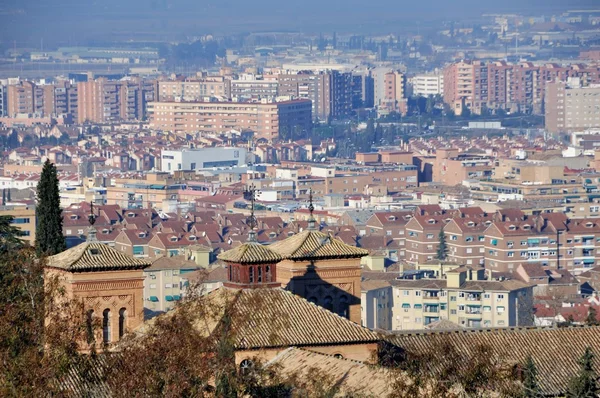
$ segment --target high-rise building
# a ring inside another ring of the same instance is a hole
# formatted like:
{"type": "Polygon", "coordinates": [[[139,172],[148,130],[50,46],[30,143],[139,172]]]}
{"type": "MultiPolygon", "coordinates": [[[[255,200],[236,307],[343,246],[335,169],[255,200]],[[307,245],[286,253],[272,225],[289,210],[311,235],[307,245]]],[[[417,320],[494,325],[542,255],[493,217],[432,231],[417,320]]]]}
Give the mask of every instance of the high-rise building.
{"type": "Polygon", "coordinates": [[[346,116],[350,114],[352,109],[352,77],[351,73],[333,70],[324,72],[318,74],[317,115],[318,119],[322,120],[326,120],[338,118],[346,116]]]}
{"type": "Polygon", "coordinates": [[[359,72],[353,72],[352,79],[352,105],[353,109],[364,108],[372,108],[374,105],[374,80],[371,74],[371,71],[367,69],[359,72]]]}
{"type": "Polygon", "coordinates": [[[35,104],[36,92],[34,83],[27,81],[21,81],[17,84],[10,84],[7,89],[7,115],[14,118],[17,114],[34,114],[36,109],[35,104]]]}
{"type": "Polygon", "coordinates": [[[405,75],[397,71],[391,71],[385,74],[384,79],[385,88],[383,97],[377,105],[379,115],[383,115],[395,112],[405,115],[407,112],[406,84],[406,80],[405,75]]]}
{"type": "Polygon", "coordinates": [[[141,120],[145,115],[146,102],[154,100],[153,85],[140,79],[112,81],[105,78],[99,78],[99,79],[78,83],[77,88],[77,95],[78,99],[77,108],[78,113],[77,116],[78,123],[93,122],[100,123],[123,120],[141,120]]]}
{"type": "Polygon", "coordinates": [[[301,72],[297,73],[286,73],[277,75],[278,89],[278,96],[288,96],[298,98],[311,100],[312,104],[312,111],[313,119],[317,119],[319,99],[318,92],[318,76],[310,72],[301,72]]]}
{"type": "Polygon", "coordinates": [[[272,99],[276,97],[278,93],[278,83],[277,79],[265,79],[261,77],[260,78],[252,74],[241,74],[238,79],[231,80],[231,96],[232,98],[256,100],[267,99],[272,99]]]}
{"type": "Polygon", "coordinates": [[[571,78],[566,82],[555,81],[546,84],[545,109],[545,127],[550,133],[571,132],[593,128],[600,128],[600,85],[591,85],[587,87],[583,87],[579,78],[571,78]]]}
{"type": "Polygon", "coordinates": [[[0,117],[6,116],[7,114],[7,86],[3,84],[0,83],[0,117]]]}

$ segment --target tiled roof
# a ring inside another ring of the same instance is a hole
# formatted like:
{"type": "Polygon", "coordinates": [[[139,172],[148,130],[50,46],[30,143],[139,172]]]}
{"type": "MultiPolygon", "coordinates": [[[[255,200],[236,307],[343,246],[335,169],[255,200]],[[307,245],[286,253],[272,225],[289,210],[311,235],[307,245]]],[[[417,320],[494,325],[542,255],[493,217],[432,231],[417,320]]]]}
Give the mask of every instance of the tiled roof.
{"type": "Polygon", "coordinates": [[[328,376],[335,384],[339,388],[337,396],[353,396],[384,397],[390,394],[393,387],[393,377],[384,369],[360,362],[336,357],[298,348],[292,347],[283,351],[268,362],[266,366],[275,365],[284,375],[295,374],[306,376],[309,371],[316,370],[321,374],[328,376]]]}
{"type": "Polygon", "coordinates": [[[354,246],[347,245],[344,243],[328,234],[313,230],[306,230],[302,232],[284,240],[271,244],[270,248],[281,255],[285,259],[297,260],[306,259],[352,258],[358,258],[368,255],[368,251],[354,246]]]}
{"type": "MultiPolygon", "coordinates": [[[[354,344],[371,342],[375,343],[380,340],[379,335],[357,324],[326,309],[309,302],[303,298],[292,293],[279,288],[263,289],[232,289],[221,287],[202,297],[213,302],[207,303],[213,308],[226,308],[225,303],[231,303],[231,313],[243,315],[232,318],[232,329],[236,331],[235,338],[235,345],[237,349],[252,349],[274,347],[309,346],[339,344],[354,344]]],[[[211,333],[218,323],[209,324],[198,324],[198,328],[207,328],[205,332],[211,333]]]]}
{"type": "Polygon", "coordinates": [[[276,263],[282,260],[282,256],[268,247],[256,242],[245,242],[245,243],[235,248],[219,254],[217,258],[223,261],[232,262],[242,264],[273,263],[276,263]]]}
{"type": "Polygon", "coordinates": [[[143,269],[150,266],[150,262],[145,260],[136,258],[112,248],[99,242],[86,242],[60,253],[49,257],[47,265],[48,267],[64,269],[70,272],[86,272],[131,269],[143,269]]]}
{"type": "MultiPolygon", "coordinates": [[[[524,363],[527,356],[531,355],[538,371],[538,381],[544,395],[558,396],[565,393],[568,384],[571,377],[577,374],[579,367],[578,361],[587,346],[590,346],[595,353],[600,353],[600,327],[583,326],[579,327],[553,328],[514,328],[443,331],[401,332],[385,338],[393,344],[409,353],[419,355],[430,353],[437,344],[450,344],[462,353],[469,354],[474,354],[478,347],[483,345],[489,347],[493,354],[508,365],[524,363]]],[[[596,356],[594,361],[597,369],[600,365],[600,357],[596,356]]]]}

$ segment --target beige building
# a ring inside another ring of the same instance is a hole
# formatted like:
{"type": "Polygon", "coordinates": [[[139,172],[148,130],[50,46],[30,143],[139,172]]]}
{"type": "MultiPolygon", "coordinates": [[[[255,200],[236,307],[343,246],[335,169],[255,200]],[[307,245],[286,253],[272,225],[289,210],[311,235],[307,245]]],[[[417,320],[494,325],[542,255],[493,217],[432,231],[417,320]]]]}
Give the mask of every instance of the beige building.
{"type": "Polygon", "coordinates": [[[545,126],[548,131],[554,133],[579,131],[591,128],[600,128],[600,85],[591,85],[587,87],[582,87],[579,79],[569,79],[569,82],[555,82],[547,83],[546,87],[545,104],[545,126]]]}
{"type": "Polygon", "coordinates": [[[280,134],[290,136],[291,133],[309,131],[312,127],[312,105],[310,100],[292,100],[280,102],[252,102],[248,103],[224,102],[155,102],[148,105],[150,124],[152,128],[178,133],[185,133],[204,132],[219,133],[231,130],[249,130],[254,132],[259,138],[274,139],[278,138],[280,134]]]}
{"type": "Polygon", "coordinates": [[[485,280],[484,269],[475,270],[468,267],[462,267],[446,272],[446,279],[395,280],[391,282],[393,289],[392,326],[394,330],[405,330],[422,329],[429,324],[441,320],[448,320],[461,326],[470,328],[520,326],[533,326],[533,288],[527,284],[513,280],[500,282],[485,280]]]}
{"type": "Polygon", "coordinates": [[[9,216],[14,218],[11,225],[20,229],[22,233],[21,238],[33,245],[35,241],[36,223],[36,212],[34,206],[0,206],[0,216],[9,216]]]}
{"type": "Polygon", "coordinates": [[[390,310],[393,303],[392,288],[389,282],[381,280],[366,280],[361,283],[361,325],[370,329],[392,330],[392,315],[390,310]]]}

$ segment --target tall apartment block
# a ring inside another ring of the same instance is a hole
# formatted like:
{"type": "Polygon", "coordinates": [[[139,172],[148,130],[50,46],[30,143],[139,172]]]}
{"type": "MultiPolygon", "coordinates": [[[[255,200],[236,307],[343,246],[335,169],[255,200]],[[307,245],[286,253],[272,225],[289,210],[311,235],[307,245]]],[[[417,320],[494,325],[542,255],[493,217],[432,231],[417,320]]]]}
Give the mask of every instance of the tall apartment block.
{"type": "Polygon", "coordinates": [[[378,115],[384,115],[393,112],[397,112],[405,115],[407,112],[406,83],[406,78],[404,74],[396,71],[390,71],[384,75],[384,89],[383,96],[377,105],[378,107],[378,115]]]}
{"type": "Polygon", "coordinates": [[[495,110],[502,109],[507,111],[540,114],[544,112],[544,99],[547,82],[564,81],[572,77],[580,79],[581,86],[585,87],[600,83],[600,67],[596,66],[575,65],[565,66],[554,64],[537,65],[530,62],[524,62],[517,64],[512,64],[502,61],[496,61],[487,64],[481,61],[461,61],[447,66],[444,70],[444,101],[453,109],[456,114],[461,114],[464,108],[468,108],[472,113],[479,114],[486,108],[495,110]]]}
{"type": "Polygon", "coordinates": [[[545,108],[545,126],[548,131],[552,133],[571,132],[579,131],[591,128],[600,128],[600,85],[593,84],[583,88],[580,78],[569,78],[567,82],[558,81],[547,83],[546,87],[545,108]]]}
{"type": "Polygon", "coordinates": [[[100,78],[95,80],[84,82],[80,82],[77,87],[78,93],[78,123],[93,122],[100,123],[123,120],[141,120],[145,114],[146,102],[154,100],[153,87],[149,82],[145,82],[141,80],[111,81],[104,78],[100,78]]]}
{"type": "Polygon", "coordinates": [[[274,99],[278,94],[278,83],[277,79],[265,79],[261,77],[260,78],[252,74],[243,74],[237,79],[231,80],[231,97],[246,100],[274,99]]]}
{"type": "Polygon", "coordinates": [[[349,73],[344,73],[337,71],[329,71],[318,74],[317,115],[318,119],[325,120],[333,119],[349,115],[352,109],[352,75],[349,73]]]}
{"type": "Polygon", "coordinates": [[[7,87],[6,85],[0,84],[0,117],[3,117],[7,115],[7,87]]]}
{"type": "Polygon", "coordinates": [[[294,132],[310,131],[312,124],[312,105],[310,100],[299,99],[279,102],[252,102],[248,103],[238,102],[154,102],[148,104],[148,111],[151,127],[176,133],[184,133],[205,132],[218,133],[234,129],[241,131],[253,131],[258,137],[271,140],[278,138],[280,133],[287,134],[294,132]]]}

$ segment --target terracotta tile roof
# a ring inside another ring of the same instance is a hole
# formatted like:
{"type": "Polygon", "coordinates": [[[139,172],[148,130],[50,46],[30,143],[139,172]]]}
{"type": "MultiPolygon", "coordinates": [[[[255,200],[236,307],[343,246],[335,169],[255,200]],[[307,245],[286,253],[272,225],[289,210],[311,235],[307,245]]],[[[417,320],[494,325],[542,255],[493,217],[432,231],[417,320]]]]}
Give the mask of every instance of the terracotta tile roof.
{"type": "MultiPolygon", "coordinates": [[[[524,363],[527,356],[531,355],[538,371],[538,381],[544,396],[559,396],[565,393],[570,379],[579,369],[578,361],[587,346],[591,347],[594,352],[600,352],[600,327],[594,326],[582,326],[578,327],[554,328],[513,328],[440,331],[399,332],[385,339],[411,354],[427,354],[437,344],[449,343],[460,351],[467,354],[473,354],[480,345],[488,346],[493,354],[508,365],[524,363]]],[[[596,369],[600,366],[600,358],[596,355],[595,360],[596,369]]]]}
{"type": "Polygon", "coordinates": [[[161,256],[153,261],[151,266],[145,269],[147,271],[170,270],[174,269],[178,270],[185,269],[187,270],[192,269],[197,269],[201,267],[192,261],[187,260],[184,256],[177,256],[169,257],[161,256]]]}
{"type": "MultiPolygon", "coordinates": [[[[232,329],[237,331],[235,338],[235,345],[237,349],[253,349],[274,347],[307,346],[341,344],[355,344],[380,341],[380,337],[376,333],[330,311],[307,301],[303,298],[280,288],[262,289],[232,289],[220,287],[202,298],[215,301],[210,304],[214,308],[224,308],[227,302],[231,303],[233,313],[244,315],[233,319],[232,329]]],[[[212,333],[217,323],[211,325],[204,323],[199,328],[207,328],[205,332],[212,333]]]]}
{"type": "Polygon", "coordinates": [[[336,396],[353,396],[357,394],[360,396],[379,397],[387,396],[392,392],[393,378],[385,369],[360,362],[336,357],[299,348],[291,347],[281,352],[267,363],[267,367],[275,364],[284,375],[304,375],[311,370],[317,370],[321,374],[328,376],[339,389],[336,396]]]}
{"type": "Polygon", "coordinates": [[[222,253],[217,256],[218,259],[223,261],[244,264],[272,263],[276,263],[282,260],[282,256],[268,247],[256,242],[246,242],[237,247],[222,253]]]}
{"type": "Polygon", "coordinates": [[[314,230],[306,230],[302,232],[284,240],[271,244],[270,248],[274,251],[280,254],[283,258],[292,260],[309,259],[348,258],[359,258],[368,255],[368,251],[363,249],[348,245],[330,235],[314,230]]]}
{"type": "Polygon", "coordinates": [[[99,242],[86,242],[81,244],[56,255],[48,257],[47,267],[65,269],[70,272],[84,272],[103,271],[125,269],[143,269],[149,267],[151,262],[141,259],[139,259],[119,251],[99,242]]]}

